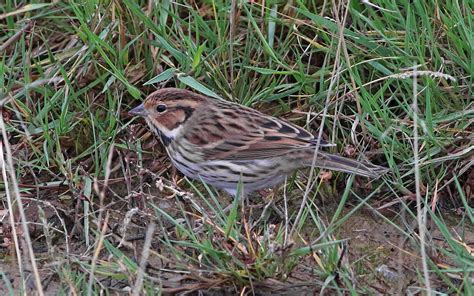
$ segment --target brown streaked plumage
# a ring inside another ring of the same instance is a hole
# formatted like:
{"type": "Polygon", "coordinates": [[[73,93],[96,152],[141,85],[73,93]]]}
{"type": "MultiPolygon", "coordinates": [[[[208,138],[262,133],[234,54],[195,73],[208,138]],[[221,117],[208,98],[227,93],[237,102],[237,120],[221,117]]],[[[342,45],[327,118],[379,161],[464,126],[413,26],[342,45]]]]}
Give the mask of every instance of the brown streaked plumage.
{"type": "MultiPolygon", "coordinates": [[[[233,103],[213,99],[185,90],[173,88],[166,88],[156,91],[147,97],[144,103],[130,111],[130,114],[144,117],[152,131],[158,136],[165,147],[172,162],[184,175],[194,179],[201,179],[208,183],[235,195],[239,181],[242,181],[244,193],[274,186],[284,180],[285,176],[296,169],[311,166],[317,139],[304,129],[288,122],[233,103]]],[[[377,178],[388,170],[367,162],[361,162],[324,152],[318,151],[316,167],[352,173],[368,177],[377,178]]],[[[320,140],[320,147],[334,146],[323,140],[320,140]]]]}

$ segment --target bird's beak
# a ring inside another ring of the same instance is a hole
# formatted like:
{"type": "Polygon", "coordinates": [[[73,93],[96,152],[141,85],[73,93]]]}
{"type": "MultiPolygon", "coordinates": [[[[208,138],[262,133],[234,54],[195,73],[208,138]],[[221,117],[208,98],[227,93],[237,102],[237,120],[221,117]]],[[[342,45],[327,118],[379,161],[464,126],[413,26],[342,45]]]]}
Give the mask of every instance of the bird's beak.
{"type": "Polygon", "coordinates": [[[134,108],[127,113],[130,115],[136,116],[140,116],[144,117],[147,116],[147,111],[145,109],[143,104],[140,104],[140,105],[134,108]]]}

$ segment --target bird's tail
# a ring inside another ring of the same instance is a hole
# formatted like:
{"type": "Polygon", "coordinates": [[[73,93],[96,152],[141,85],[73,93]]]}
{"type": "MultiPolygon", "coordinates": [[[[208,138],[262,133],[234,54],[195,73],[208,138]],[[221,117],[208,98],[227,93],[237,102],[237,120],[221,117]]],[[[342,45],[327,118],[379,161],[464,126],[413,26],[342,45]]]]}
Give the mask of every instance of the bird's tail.
{"type": "MultiPolygon", "coordinates": [[[[320,168],[339,171],[343,172],[352,173],[363,176],[368,177],[374,178],[378,178],[389,171],[387,168],[380,166],[372,164],[369,162],[359,161],[336,155],[327,153],[323,151],[318,151],[316,161],[314,166],[320,168]]],[[[305,166],[312,166],[312,156],[307,158],[304,162],[305,166]]]]}

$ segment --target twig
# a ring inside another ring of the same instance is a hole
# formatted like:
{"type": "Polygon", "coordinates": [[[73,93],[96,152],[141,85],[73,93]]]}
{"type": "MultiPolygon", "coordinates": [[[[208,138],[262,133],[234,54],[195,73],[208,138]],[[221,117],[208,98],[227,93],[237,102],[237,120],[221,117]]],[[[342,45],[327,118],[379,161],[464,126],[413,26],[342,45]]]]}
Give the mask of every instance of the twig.
{"type": "Polygon", "coordinates": [[[143,247],[142,254],[140,261],[140,264],[138,270],[137,276],[132,294],[132,295],[136,296],[141,295],[140,293],[142,289],[143,285],[143,281],[145,273],[145,270],[147,263],[149,257],[151,244],[156,225],[153,221],[148,227],[147,230],[145,240],[143,247]]]}
{"type": "MultiPolygon", "coordinates": [[[[314,174],[314,169],[317,159],[320,145],[320,141],[322,137],[324,124],[328,110],[331,94],[330,90],[327,93],[324,109],[322,114],[322,118],[312,161],[312,166],[303,198],[300,208],[296,217],[293,224],[289,237],[292,237],[297,227],[306,205],[308,199],[309,193],[313,186],[312,182],[314,174]]],[[[344,41],[341,37],[342,34],[343,36],[345,20],[346,21],[349,8],[349,5],[347,5],[344,17],[342,24],[339,24],[339,32],[338,45],[333,69],[333,73],[328,89],[331,90],[339,79],[340,72],[338,72],[340,65],[340,53],[342,48],[341,43],[344,41]]]]}
{"type": "Polygon", "coordinates": [[[95,249],[91,264],[91,268],[89,276],[88,284],[88,288],[87,295],[89,296],[93,295],[93,291],[92,291],[94,275],[97,263],[98,258],[103,244],[105,233],[107,229],[108,226],[109,212],[106,212],[105,218],[103,222],[102,228],[97,241],[97,245],[95,249]]]}
{"type": "MultiPolygon", "coordinates": [[[[15,226],[16,225],[13,206],[14,203],[10,194],[9,184],[6,169],[6,163],[4,157],[3,146],[3,142],[0,138],[0,167],[2,171],[2,176],[4,181],[5,191],[8,207],[9,218],[16,255],[16,256],[20,277],[24,283],[24,277],[22,259],[21,250],[20,252],[18,237],[17,230],[15,226]]],[[[1,117],[1,110],[0,115],[1,117]]]]}
{"type": "Polygon", "coordinates": [[[22,36],[24,32],[30,29],[33,25],[33,21],[27,21],[26,25],[22,28],[16,33],[12,36],[0,46],[0,52],[2,52],[5,50],[14,43],[22,36]]]}
{"type": "MultiPolygon", "coordinates": [[[[21,198],[13,162],[12,158],[12,154],[10,145],[8,141],[8,137],[5,126],[2,113],[3,108],[4,104],[7,99],[3,99],[5,100],[0,101],[0,128],[2,135],[4,145],[6,154],[6,162],[2,161],[3,163],[3,167],[7,167],[15,198],[18,209],[20,215],[23,234],[28,251],[28,253],[32,270],[34,276],[36,291],[38,295],[43,296],[44,294],[40,276],[39,274],[35,256],[33,249],[31,240],[28,228],[26,215],[24,210],[22,198],[21,198]]],[[[18,242],[15,235],[14,240],[17,245],[18,242]]],[[[7,190],[7,197],[10,196],[9,190],[7,190]]],[[[12,224],[11,226],[13,230],[16,226],[12,224]]],[[[12,202],[11,197],[8,203],[12,202]]],[[[5,179],[5,184],[7,184],[7,179],[5,179]]],[[[10,215],[13,215],[13,212],[10,212],[10,215]]],[[[4,154],[2,152],[2,160],[4,154]]],[[[15,248],[19,248],[18,244],[15,248]]]]}
{"type": "MultiPolygon", "coordinates": [[[[424,278],[425,285],[427,290],[427,295],[431,295],[431,288],[428,269],[425,241],[426,207],[422,207],[420,181],[420,175],[419,156],[418,151],[419,147],[418,138],[418,116],[417,93],[417,75],[413,75],[413,117],[414,125],[413,123],[414,139],[414,161],[415,183],[416,196],[417,214],[418,227],[420,240],[420,251],[422,259],[422,263],[424,278]]],[[[415,70],[416,74],[416,67],[415,70]]]]}

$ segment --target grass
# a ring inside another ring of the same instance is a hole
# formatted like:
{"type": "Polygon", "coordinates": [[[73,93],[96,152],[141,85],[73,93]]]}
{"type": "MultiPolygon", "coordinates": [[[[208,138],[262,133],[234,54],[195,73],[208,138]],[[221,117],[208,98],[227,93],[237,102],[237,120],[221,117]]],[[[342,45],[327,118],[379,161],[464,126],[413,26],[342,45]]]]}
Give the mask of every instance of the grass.
{"type": "Polygon", "coordinates": [[[2,250],[0,291],[16,295],[36,290],[40,294],[118,293],[149,294],[220,290],[229,293],[274,293],[310,291],[359,294],[374,293],[473,294],[473,177],[472,171],[474,74],[474,7],[471,1],[382,1],[341,3],[313,1],[186,1],[101,1],[40,3],[7,0],[0,8],[0,82],[1,176],[0,183],[2,250]],[[391,174],[374,182],[337,173],[326,179],[317,171],[296,173],[280,188],[263,197],[256,195],[245,206],[200,182],[191,182],[173,173],[164,151],[142,125],[125,114],[152,91],[165,86],[175,86],[237,102],[292,121],[338,145],[331,152],[366,158],[390,168],[391,174]],[[228,214],[222,210],[231,203],[228,214]]]}

